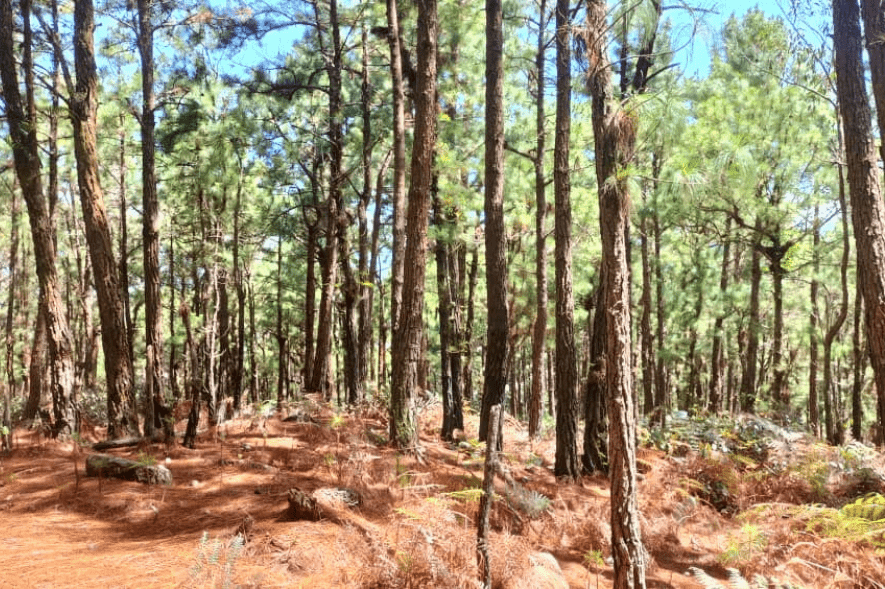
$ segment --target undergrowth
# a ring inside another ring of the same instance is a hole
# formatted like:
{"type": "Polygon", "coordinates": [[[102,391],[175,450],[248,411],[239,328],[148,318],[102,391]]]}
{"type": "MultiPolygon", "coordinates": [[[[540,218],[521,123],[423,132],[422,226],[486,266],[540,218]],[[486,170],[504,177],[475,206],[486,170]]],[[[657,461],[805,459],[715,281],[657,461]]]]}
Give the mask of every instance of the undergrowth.
{"type": "Polygon", "coordinates": [[[192,587],[208,587],[224,589],[231,589],[237,586],[233,584],[233,574],[237,561],[242,553],[245,541],[242,535],[237,535],[228,542],[217,539],[210,540],[207,532],[204,532],[200,540],[194,563],[190,570],[189,578],[192,587]]]}

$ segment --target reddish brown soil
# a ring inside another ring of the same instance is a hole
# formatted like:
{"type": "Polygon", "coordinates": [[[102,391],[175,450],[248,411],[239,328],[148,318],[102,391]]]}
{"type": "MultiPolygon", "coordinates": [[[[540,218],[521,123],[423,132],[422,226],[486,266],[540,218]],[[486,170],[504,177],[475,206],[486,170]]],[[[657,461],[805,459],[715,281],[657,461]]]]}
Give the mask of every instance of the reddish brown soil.
{"type": "MultiPolygon", "coordinates": [[[[437,440],[434,428],[440,421],[437,409],[426,410],[422,417],[425,458],[421,463],[378,442],[387,434],[379,416],[368,411],[338,416],[316,403],[308,413],[316,422],[292,423],[278,419],[242,418],[200,435],[197,450],[153,444],[112,453],[147,462],[169,463],[175,482],[166,488],[84,476],[85,447],[43,439],[30,430],[16,430],[13,452],[0,458],[0,587],[9,588],[331,587],[468,587],[476,577],[475,518],[479,502],[458,491],[475,487],[482,474],[481,452],[455,449],[437,440]],[[348,487],[361,493],[362,505],[339,521],[285,521],[287,490],[296,487],[308,492],[324,487],[348,487]],[[245,529],[247,542],[239,554],[233,538],[245,529]]],[[[594,563],[595,557],[608,558],[608,483],[603,477],[585,478],[581,484],[558,484],[549,469],[554,451],[552,435],[532,444],[519,422],[507,420],[504,457],[516,480],[551,499],[551,509],[534,520],[498,500],[493,507],[492,565],[496,587],[562,587],[611,587],[611,565],[594,563]],[[563,570],[560,578],[544,581],[530,561],[537,552],[551,552],[563,570]]],[[[685,465],[657,451],[641,450],[643,531],[652,562],[648,574],[649,588],[684,588],[701,586],[685,572],[693,565],[722,580],[726,572],[719,558],[743,524],[688,496],[685,465]]],[[[812,537],[796,537],[782,517],[760,524],[776,545],[748,559],[747,566],[764,565],[780,578],[810,587],[853,587],[850,577],[832,573],[832,549],[851,559],[855,548],[812,537]]],[[[476,438],[476,416],[468,415],[466,436],[476,438]]],[[[869,563],[885,563],[867,550],[869,563]]]]}

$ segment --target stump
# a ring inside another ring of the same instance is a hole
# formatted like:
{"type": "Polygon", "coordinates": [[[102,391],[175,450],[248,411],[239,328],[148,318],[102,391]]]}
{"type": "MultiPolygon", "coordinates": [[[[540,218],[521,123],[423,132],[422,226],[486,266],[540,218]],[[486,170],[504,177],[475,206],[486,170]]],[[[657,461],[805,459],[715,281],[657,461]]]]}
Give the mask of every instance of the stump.
{"type": "Polygon", "coordinates": [[[320,518],[320,513],[316,500],[297,488],[293,488],[288,491],[288,508],[286,514],[286,518],[290,520],[301,520],[318,521],[320,518]]]}
{"type": "Polygon", "coordinates": [[[162,465],[152,465],[106,454],[92,454],[86,458],[86,475],[116,478],[150,484],[172,484],[172,475],[168,468],[162,465]]]}
{"type": "Polygon", "coordinates": [[[288,491],[288,508],[286,514],[287,520],[302,520],[317,521],[321,519],[328,519],[332,521],[340,521],[342,512],[359,507],[362,499],[356,491],[346,488],[325,488],[316,490],[310,495],[297,488],[293,488],[288,491]]]}

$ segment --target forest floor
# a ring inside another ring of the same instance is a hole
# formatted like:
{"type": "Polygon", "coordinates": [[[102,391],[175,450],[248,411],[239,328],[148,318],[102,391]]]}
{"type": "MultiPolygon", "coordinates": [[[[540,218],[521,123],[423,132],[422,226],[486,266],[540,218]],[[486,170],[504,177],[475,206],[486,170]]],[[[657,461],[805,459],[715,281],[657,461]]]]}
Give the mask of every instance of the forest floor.
{"type": "MultiPolygon", "coordinates": [[[[439,406],[431,406],[422,412],[423,461],[399,453],[385,443],[387,434],[383,413],[371,409],[339,414],[316,400],[287,408],[295,421],[283,421],[284,415],[242,417],[200,434],[196,450],[153,444],[110,452],[146,464],[167,464],[174,477],[173,485],[157,486],[84,475],[88,443],[102,438],[103,429],[91,428],[77,445],[42,439],[35,430],[16,429],[13,450],[0,459],[0,588],[304,587],[476,587],[476,520],[484,447],[476,442],[478,416],[466,414],[465,440],[455,446],[438,440],[439,406]],[[329,512],[318,521],[289,521],[287,494],[293,487],[314,495],[318,489],[348,488],[356,492],[360,505],[329,512]]],[[[885,493],[885,458],[858,444],[835,449],[753,420],[726,427],[687,421],[667,434],[651,436],[639,450],[639,494],[643,539],[650,556],[648,588],[712,587],[713,578],[729,587],[727,568],[802,587],[885,588],[885,519],[869,492],[885,493]],[[730,451],[724,441],[740,438],[740,452],[730,451]],[[862,503],[865,496],[870,510],[844,508],[862,503]],[[689,575],[690,566],[702,570],[708,577],[689,575]]],[[[495,588],[611,588],[609,486],[605,476],[586,477],[578,484],[560,483],[552,474],[554,443],[552,432],[533,442],[520,422],[506,418],[504,460],[519,488],[508,488],[499,480],[492,511],[491,562],[495,588]]]]}

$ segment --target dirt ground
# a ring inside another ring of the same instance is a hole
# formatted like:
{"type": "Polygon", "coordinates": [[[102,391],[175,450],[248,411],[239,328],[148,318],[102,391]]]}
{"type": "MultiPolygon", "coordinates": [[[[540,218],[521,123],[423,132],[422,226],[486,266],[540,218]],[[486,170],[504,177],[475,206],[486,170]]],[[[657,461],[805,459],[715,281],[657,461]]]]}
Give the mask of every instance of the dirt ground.
{"type": "MultiPolygon", "coordinates": [[[[476,442],[477,416],[467,414],[466,441],[457,446],[438,441],[439,408],[431,406],[422,413],[423,461],[401,454],[386,445],[383,416],[369,409],[339,415],[317,401],[290,410],[296,421],[283,421],[284,415],[242,417],[200,434],[196,450],[154,443],[110,452],[146,464],[166,464],[173,474],[173,485],[159,486],[84,476],[88,443],[102,438],[101,428],[88,430],[79,444],[42,439],[34,430],[16,429],[13,450],[0,458],[0,587],[6,588],[335,587],[471,587],[477,577],[475,520],[483,450],[476,442]],[[310,494],[320,489],[346,488],[357,492],[360,505],[319,521],[287,521],[287,492],[294,487],[310,494]]],[[[492,515],[491,560],[496,588],[611,588],[608,484],[604,477],[585,478],[580,484],[559,484],[551,473],[554,447],[552,432],[538,442],[530,441],[520,422],[506,420],[504,461],[523,490],[520,499],[499,480],[492,515]]],[[[728,577],[722,555],[750,525],[727,513],[721,513],[692,494],[687,458],[678,459],[657,450],[640,449],[640,499],[644,541],[650,554],[648,588],[702,587],[687,571],[693,566],[722,581],[728,577]]],[[[885,557],[872,549],[809,535],[799,537],[786,516],[776,514],[753,521],[768,541],[754,550],[752,539],[739,565],[744,574],[761,572],[806,587],[875,587],[868,572],[879,567],[885,584],[885,557]]]]}

